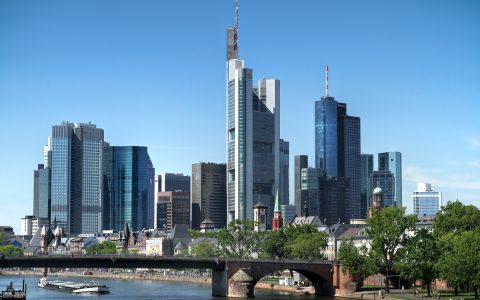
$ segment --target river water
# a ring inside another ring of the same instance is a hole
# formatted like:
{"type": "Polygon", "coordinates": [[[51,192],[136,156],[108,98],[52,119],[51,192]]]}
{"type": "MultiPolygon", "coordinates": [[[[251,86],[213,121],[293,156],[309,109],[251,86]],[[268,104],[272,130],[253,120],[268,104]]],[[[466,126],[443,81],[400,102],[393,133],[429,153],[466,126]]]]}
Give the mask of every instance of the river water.
{"type": "MultiPolygon", "coordinates": [[[[15,289],[21,289],[22,281],[24,278],[27,285],[27,299],[32,300],[75,299],[79,300],[83,299],[94,300],[98,298],[99,300],[116,299],[155,299],[170,300],[193,299],[226,299],[211,296],[211,287],[208,285],[201,285],[189,283],[144,280],[98,280],[110,287],[111,293],[106,295],[75,295],[59,291],[44,289],[37,286],[38,281],[40,277],[36,276],[20,276],[0,275],[0,290],[4,290],[9,283],[13,281],[15,289]]],[[[294,293],[289,293],[275,292],[256,289],[255,292],[256,299],[271,300],[302,299],[318,299],[329,300],[334,299],[327,297],[317,297],[310,295],[307,296],[294,293]]],[[[82,278],[70,278],[71,281],[81,282],[82,278]]]]}

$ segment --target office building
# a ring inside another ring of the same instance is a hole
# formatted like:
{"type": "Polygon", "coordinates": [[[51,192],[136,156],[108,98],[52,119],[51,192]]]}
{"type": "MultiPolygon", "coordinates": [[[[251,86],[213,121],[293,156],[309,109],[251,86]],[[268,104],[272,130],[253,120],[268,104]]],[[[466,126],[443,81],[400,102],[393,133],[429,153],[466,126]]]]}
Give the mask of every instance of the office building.
{"type": "Polygon", "coordinates": [[[155,192],[159,192],[176,191],[190,192],[190,176],[179,173],[162,173],[159,175],[155,176],[155,192]]]}
{"type": "MultiPolygon", "coordinates": [[[[341,196],[337,201],[344,201],[345,219],[340,220],[347,223],[349,219],[357,219],[363,216],[361,209],[361,167],[360,144],[360,118],[347,115],[347,104],[338,102],[334,98],[328,95],[328,65],[327,67],[327,81],[326,96],[315,102],[315,167],[321,170],[322,176],[348,179],[346,180],[323,180],[330,185],[338,182],[347,183],[348,185],[344,191],[349,195],[341,196]]],[[[327,207],[337,207],[338,205],[332,205],[327,207]]],[[[336,201],[333,197],[329,201],[336,201]]],[[[330,212],[325,212],[327,216],[330,212]]]]}
{"type": "MultiPolygon", "coordinates": [[[[304,208],[306,203],[308,207],[309,215],[312,216],[318,216],[320,212],[319,201],[319,180],[321,176],[321,170],[316,168],[301,168],[301,189],[303,192],[302,197],[303,203],[302,208],[304,208]]],[[[296,215],[299,216],[305,216],[303,213],[304,211],[302,210],[302,215],[296,215]]]]}
{"type": "Polygon", "coordinates": [[[104,176],[103,181],[104,185],[103,190],[103,228],[106,230],[122,230],[126,224],[134,231],[153,228],[154,218],[154,169],[146,147],[134,146],[110,146],[105,143],[103,165],[104,176]]]}
{"type": "Polygon", "coordinates": [[[349,192],[348,194],[349,179],[344,177],[329,177],[321,176],[319,179],[318,188],[319,201],[318,208],[319,213],[317,215],[324,224],[332,225],[339,223],[347,223],[351,219],[347,214],[346,207],[348,202],[349,192]]]}
{"type": "Polygon", "coordinates": [[[102,166],[104,135],[104,131],[93,124],[73,123],[66,122],[52,127],[51,148],[51,220],[64,229],[66,233],[94,233],[102,231],[102,166]]]}
{"type": "Polygon", "coordinates": [[[383,194],[383,202],[385,207],[394,206],[395,204],[394,200],[395,188],[395,179],[393,174],[389,171],[373,171],[370,180],[370,186],[381,187],[383,194]]]}
{"type": "Polygon", "coordinates": [[[442,205],[442,192],[433,191],[430,183],[418,183],[417,187],[417,191],[413,192],[413,212],[419,217],[430,217],[435,216],[440,209],[442,205]]]}
{"type": "Polygon", "coordinates": [[[308,155],[298,155],[294,157],[294,178],[295,198],[295,202],[296,216],[302,216],[303,206],[307,196],[305,190],[302,190],[302,178],[301,173],[303,168],[308,168],[308,155]]]}
{"type": "Polygon", "coordinates": [[[21,219],[21,230],[20,235],[35,235],[38,229],[43,227],[44,226],[50,227],[49,219],[45,218],[39,218],[32,215],[28,215],[22,218],[21,219]]]}
{"type": "MultiPolygon", "coordinates": [[[[244,219],[253,220],[253,206],[260,201],[266,205],[268,214],[272,217],[274,206],[274,194],[278,188],[280,173],[279,169],[280,159],[280,81],[273,79],[260,79],[257,87],[252,86],[253,78],[253,73],[252,69],[245,68],[243,60],[238,59],[238,21],[235,26],[227,28],[227,82],[226,86],[227,96],[227,126],[226,130],[227,144],[227,222],[237,219],[244,219]]],[[[267,218],[267,226],[271,225],[271,218],[267,218]]]]}
{"type": "Polygon", "coordinates": [[[361,206],[362,218],[365,218],[369,207],[370,207],[370,199],[372,192],[372,188],[370,185],[370,177],[374,170],[374,158],[373,154],[361,154],[361,206]]]}
{"type": "Polygon", "coordinates": [[[280,207],[282,214],[284,222],[284,224],[290,224],[293,219],[295,218],[296,214],[296,210],[295,205],[288,204],[290,205],[280,205],[280,207]]]}
{"type": "Polygon", "coordinates": [[[208,163],[197,163],[192,165],[192,192],[191,196],[192,200],[192,228],[198,230],[200,229],[200,223],[207,219],[214,223],[214,228],[222,228],[227,226],[226,221],[227,214],[226,205],[226,164],[208,163]]]}
{"type": "Polygon", "coordinates": [[[289,142],[282,139],[280,139],[280,164],[279,169],[280,167],[279,184],[279,193],[280,205],[289,205],[289,142]]]}
{"type": "Polygon", "coordinates": [[[402,173],[401,152],[386,152],[378,154],[378,171],[389,171],[393,174],[395,182],[394,199],[394,205],[401,207],[403,205],[402,200],[402,173]]]}
{"type": "Polygon", "coordinates": [[[155,228],[162,229],[172,230],[177,224],[182,224],[190,227],[190,192],[182,192],[168,191],[166,192],[158,192],[156,200],[157,204],[156,205],[157,212],[156,213],[156,224],[155,228]]]}

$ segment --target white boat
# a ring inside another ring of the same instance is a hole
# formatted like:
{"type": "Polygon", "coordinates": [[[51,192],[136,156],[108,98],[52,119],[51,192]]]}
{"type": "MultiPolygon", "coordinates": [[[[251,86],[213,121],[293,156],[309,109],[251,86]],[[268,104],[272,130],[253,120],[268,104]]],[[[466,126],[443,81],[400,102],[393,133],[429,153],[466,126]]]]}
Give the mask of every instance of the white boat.
{"type": "Polygon", "coordinates": [[[82,283],[78,283],[70,281],[58,280],[50,280],[46,277],[42,277],[38,284],[39,287],[56,290],[75,293],[76,294],[105,294],[110,293],[110,289],[105,285],[99,284],[93,281],[89,282],[82,283]]]}

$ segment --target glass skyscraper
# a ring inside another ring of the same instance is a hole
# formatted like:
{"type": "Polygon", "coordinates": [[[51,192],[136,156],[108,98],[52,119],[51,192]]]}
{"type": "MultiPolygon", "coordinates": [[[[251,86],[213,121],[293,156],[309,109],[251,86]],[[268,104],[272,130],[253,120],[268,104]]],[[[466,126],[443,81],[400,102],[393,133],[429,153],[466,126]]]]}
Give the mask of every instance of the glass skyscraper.
{"type": "MultiPolygon", "coordinates": [[[[338,197],[338,202],[343,202],[340,209],[343,213],[340,217],[341,222],[348,222],[349,219],[356,219],[362,217],[361,194],[361,169],[360,146],[360,118],[347,115],[347,105],[336,101],[333,97],[327,95],[315,102],[315,165],[320,171],[321,176],[325,177],[344,178],[337,180],[322,180],[321,182],[329,185],[328,189],[336,192],[331,194],[336,196],[341,189],[336,189],[332,186],[337,183],[343,186],[345,194],[338,197]]],[[[340,205],[328,204],[325,209],[336,207],[340,205]]],[[[333,196],[328,198],[328,201],[337,201],[333,196]]],[[[330,215],[330,211],[321,212],[322,215],[330,215]]]]}
{"type": "MultiPolygon", "coordinates": [[[[279,187],[279,194],[281,205],[289,205],[289,142],[282,139],[280,139],[280,164],[279,187]]],[[[284,218],[285,221],[285,215],[284,218]]]]}
{"type": "Polygon", "coordinates": [[[395,190],[395,176],[389,171],[386,170],[382,171],[376,171],[372,172],[370,179],[370,187],[380,187],[383,191],[383,195],[384,207],[394,206],[395,204],[394,200],[395,190]]]}
{"type": "Polygon", "coordinates": [[[394,199],[393,201],[395,206],[402,206],[402,173],[401,152],[385,152],[378,154],[378,171],[389,171],[393,174],[395,182],[394,199]]]}
{"type": "Polygon", "coordinates": [[[361,206],[362,218],[366,218],[368,209],[370,206],[370,199],[373,189],[370,182],[370,178],[374,168],[374,158],[373,154],[361,154],[361,206]]]}
{"type": "Polygon", "coordinates": [[[275,194],[278,189],[280,156],[280,81],[273,79],[263,79],[258,81],[258,87],[252,87],[252,81],[253,73],[251,69],[245,68],[243,60],[238,59],[237,36],[238,28],[230,26],[227,30],[227,127],[226,133],[227,141],[227,222],[237,219],[244,219],[253,220],[253,207],[255,203],[261,202],[267,205],[270,215],[267,219],[270,224],[273,214],[275,194]]]}
{"type": "Polygon", "coordinates": [[[104,216],[103,225],[104,229],[115,230],[121,230],[124,226],[126,222],[132,230],[137,231],[147,228],[153,228],[154,202],[154,182],[154,169],[146,147],[132,146],[110,146],[106,145],[104,151],[104,167],[103,208],[104,216]]]}
{"type": "Polygon", "coordinates": [[[102,160],[104,137],[103,129],[96,128],[94,124],[88,124],[64,122],[60,125],[54,125],[52,129],[51,144],[51,218],[52,222],[56,221],[67,233],[93,233],[102,231],[102,160]]]}

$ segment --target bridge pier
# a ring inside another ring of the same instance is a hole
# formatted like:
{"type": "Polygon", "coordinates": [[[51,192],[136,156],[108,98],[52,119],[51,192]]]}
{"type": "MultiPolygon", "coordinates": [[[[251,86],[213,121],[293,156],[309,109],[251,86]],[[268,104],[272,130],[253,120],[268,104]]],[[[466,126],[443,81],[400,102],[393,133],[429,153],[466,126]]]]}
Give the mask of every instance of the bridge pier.
{"type": "Polygon", "coordinates": [[[227,297],[228,293],[228,277],[227,270],[225,269],[213,269],[212,272],[212,278],[211,282],[212,290],[212,296],[221,297],[227,297]]]}

